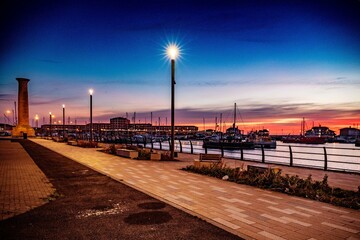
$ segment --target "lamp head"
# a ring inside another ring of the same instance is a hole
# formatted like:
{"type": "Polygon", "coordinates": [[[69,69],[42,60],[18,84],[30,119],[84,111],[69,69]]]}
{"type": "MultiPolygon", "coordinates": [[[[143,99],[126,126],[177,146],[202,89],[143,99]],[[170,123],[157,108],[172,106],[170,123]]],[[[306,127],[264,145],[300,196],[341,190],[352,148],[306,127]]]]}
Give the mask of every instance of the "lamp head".
{"type": "Polygon", "coordinates": [[[175,60],[179,55],[179,49],[177,45],[175,44],[172,44],[168,45],[168,46],[166,50],[168,56],[171,60],[175,60]]]}
{"type": "Polygon", "coordinates": [[[89,94],[92,95],[94,91],[93,89],[89,89],[89,94]]]}
{"type": "Polygon", "coordinates": [[[65,108],[65,104],[63,104],[62,107],[65,108]]]}

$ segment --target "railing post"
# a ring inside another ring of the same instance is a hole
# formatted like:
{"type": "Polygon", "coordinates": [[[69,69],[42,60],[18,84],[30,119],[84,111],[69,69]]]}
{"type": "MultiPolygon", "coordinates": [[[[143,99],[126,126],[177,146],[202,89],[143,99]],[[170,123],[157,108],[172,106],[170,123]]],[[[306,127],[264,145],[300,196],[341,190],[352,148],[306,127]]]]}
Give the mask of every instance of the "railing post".
{"type": "Polygon", "coordinates": [[[159,140],[160,150],[162,150],[162,142],[160,141],[159,140]]]}
{"type": "Polygon", "coordinates": [[[262,163],[265,163],[265,156],[264,145],[261,145],[262,157],[262,163]]]}
{"type": "Polygon", "coordinates": [[[151,139],[151,149],[154,149],[153,142],[151,139]]]}
{"type": "Polygon", "coordinates": [[[180,151],[180,153],[184,152],[182,150],[182,144],[180,139],[179,138],[180,151]]]}
{"type": "MultiPolygon", "coordinates": [[[[171,140],[170,139],[168,140],[169,146],[169,151],[171,151],[171,140]]],[[[175,146],[174,145],[174,147],[175,147],[175,146]]],[[[175,150],[174,149],[174,151],[175,151],[175,150]]]]}
{"type": "Polygon", "coordinates": [[[241,156],[240,155],[240,160],[244,160],[243,153],[243,148],[241,146],[240,150],[241,156]]]}
{"type": "Polygon", "coordinates": [[[147,143],[146,139],[147,140],[145,136],[144,138],[144,148],[146,148],[146,141],[147,143]]]}
{"type": "Polygon", "coordinates": [[[221,144],[221,157],[224,157],[224,151],[223,144],[221,144]]]}
{"type": "Polygon", "coordinates": [[[292,168],[293,164],[293,155],[291,146],[289,145],[290,160],[290,165],[292,168]]]}
{"type": "Polygon", "coordinates": [[[191,154],[193,154],[193,145],[191,140],[190,140],[191,154]]]}
{"type": "Polygon", "coordinates": [[[207,154],[207,147],[205,147],[205,154],[207,154]]]}
{"type": "Polygon", "coordinates": [[[325,172],[327,169],[327,163],[328,165],[327,158],[327,154],[326,147],[323,147],[324,151],[324,168],[325,172]]]}

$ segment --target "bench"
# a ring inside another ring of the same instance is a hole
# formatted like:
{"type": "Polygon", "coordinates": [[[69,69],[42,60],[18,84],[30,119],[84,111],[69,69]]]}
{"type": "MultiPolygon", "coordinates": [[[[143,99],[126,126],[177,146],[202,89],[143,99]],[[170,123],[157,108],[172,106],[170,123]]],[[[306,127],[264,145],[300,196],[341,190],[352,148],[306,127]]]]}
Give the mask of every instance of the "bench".
{"type": "Polygon", "coordinates": [[[282,170],[279,167],[266,165],[266,164],[261,164],[256,165],[247,165],[247,171],[252,172],[264,173],[265,172],[269,169],[274,173],[276,174],[277,173],[282,170]]]}
{"type": "Polygon", "coordinates": [[[124,157],[133,159],[138,157],[138,151],[126,149],[117,149],[116,152],[116,154],[122,157],[124,157]]]}
{"type": "Polygon", "coordinates": [[[221,164],[222,160],[222,158],[220,154],[203,154],[201,153],[199,157],[199,159],[195,159],[194,164],[195,167],[212,167],[210,166],[221,164]]]}

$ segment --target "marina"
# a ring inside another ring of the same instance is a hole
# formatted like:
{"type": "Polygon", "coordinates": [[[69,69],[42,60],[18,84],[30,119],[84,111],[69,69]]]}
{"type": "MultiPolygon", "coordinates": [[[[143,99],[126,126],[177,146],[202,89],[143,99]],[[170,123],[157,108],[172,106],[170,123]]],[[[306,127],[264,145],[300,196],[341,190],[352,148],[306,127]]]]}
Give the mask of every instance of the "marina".
{"type": "MultiPolygon", "coordinates": [[[[198,140],[177,140],[175,143],[175,151],[195,154],[206,153],[219,153],[228,158],[257,162],[278,164],[282,165],[302,167],[338,171],[360,173],[360,149],[351,144],[335,143],[329,143],[318,145],[288,144],[284,144],[278,141],[276,149],[268,149],[264,148],[248,150],[248,149],[229,150],[223,149],[203,149],[203,142],[198,140]]],[[[169,143],[166,141],[161,143],[157,142],[153,143],[146,143],[145,147],[156,149],[169,150],[169,143]]]]}

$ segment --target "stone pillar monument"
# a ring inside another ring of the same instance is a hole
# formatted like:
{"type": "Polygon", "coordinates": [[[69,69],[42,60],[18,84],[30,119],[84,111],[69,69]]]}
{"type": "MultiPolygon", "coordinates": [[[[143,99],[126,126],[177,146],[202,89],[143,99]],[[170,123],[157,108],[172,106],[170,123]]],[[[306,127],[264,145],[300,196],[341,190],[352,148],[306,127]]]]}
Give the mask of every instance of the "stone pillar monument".
{"type": "Polygon", "coordinates": [[[30,80],[25,78],[15,78],[18,82],[18,121],[17,125],[14,129],[13,127],[12,136],[15,137],[22,137],[26,138],[28,136],[30,137],[35,136],[35,132],[33,128],[29,125],[29,115],[28,94],[28,89],[27,85],[30,80]]]}

